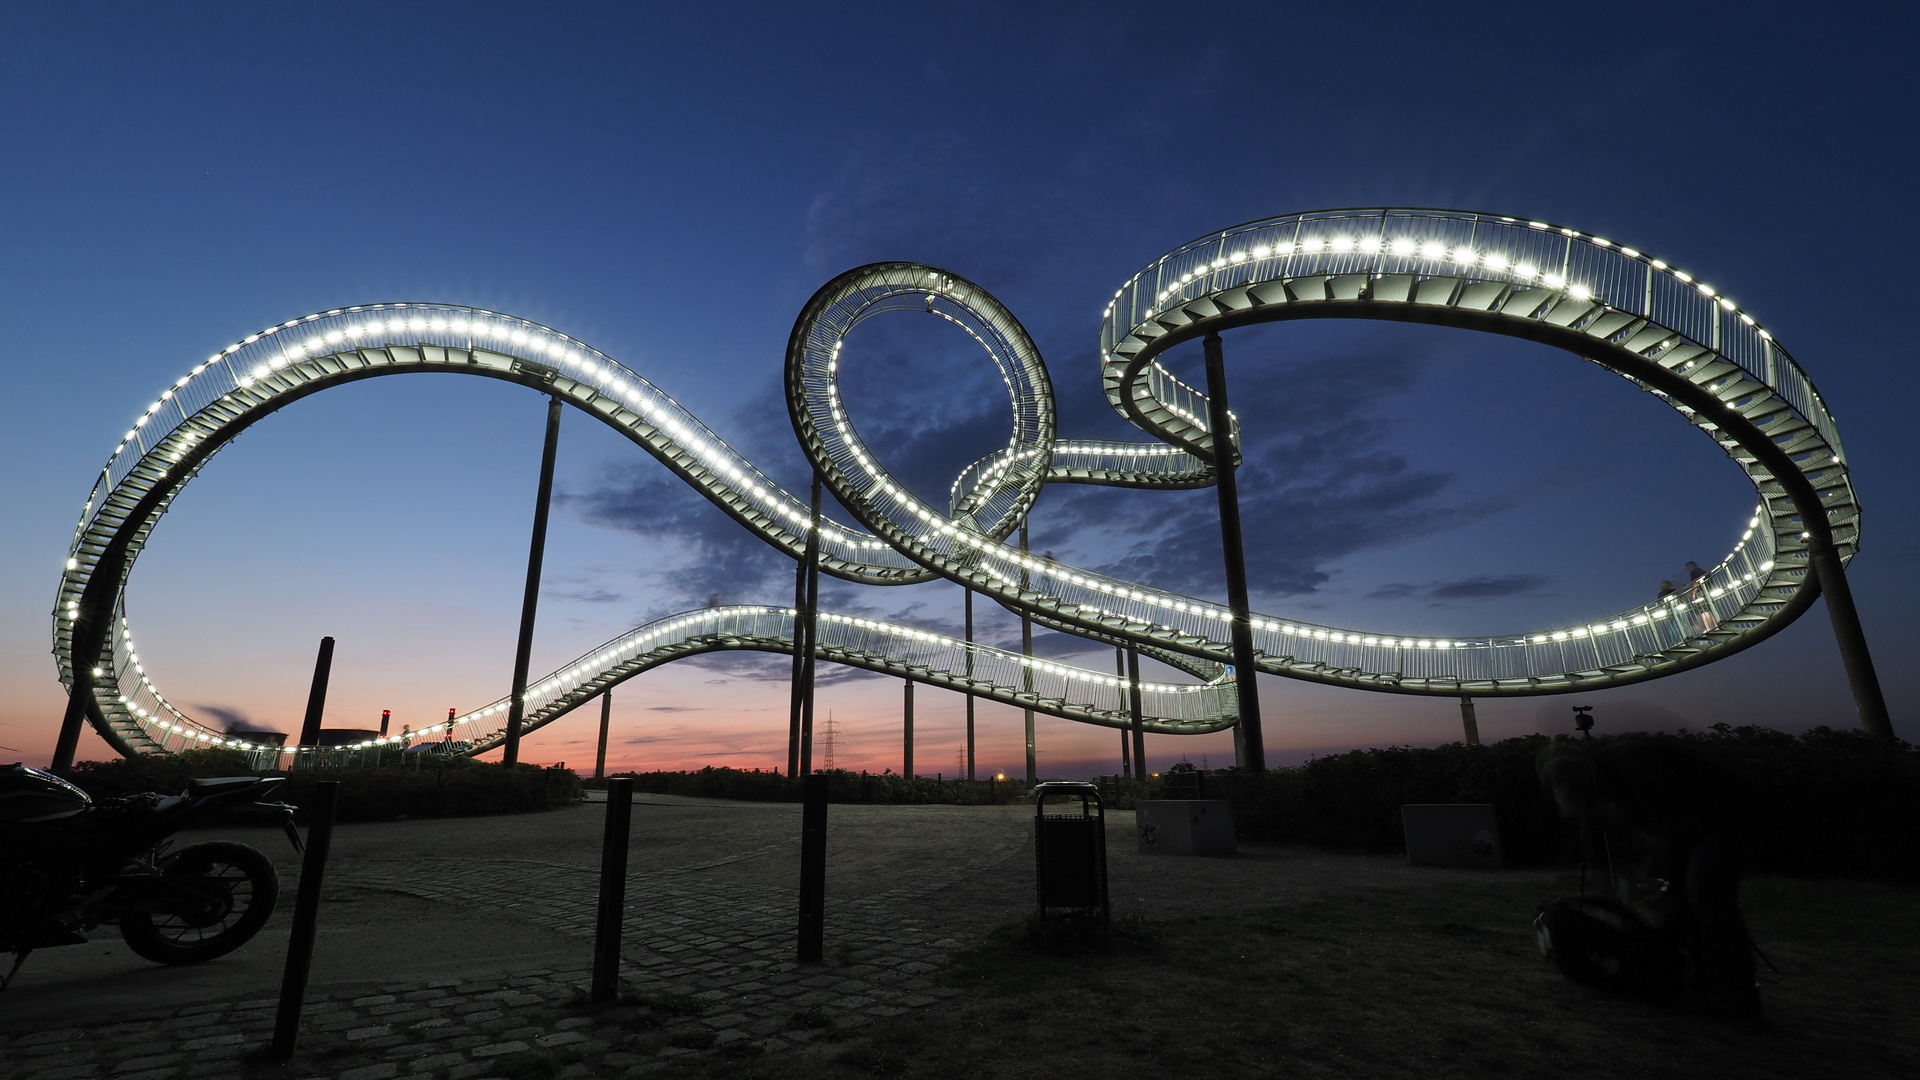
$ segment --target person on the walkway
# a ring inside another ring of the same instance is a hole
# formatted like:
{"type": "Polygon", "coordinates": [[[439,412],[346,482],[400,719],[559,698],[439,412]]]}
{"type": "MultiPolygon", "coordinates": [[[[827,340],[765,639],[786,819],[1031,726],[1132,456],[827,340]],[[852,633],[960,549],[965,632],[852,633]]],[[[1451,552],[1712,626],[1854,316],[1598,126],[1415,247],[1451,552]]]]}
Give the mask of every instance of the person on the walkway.
{"type": "Polygon", "coordinates": [[[1659,589],[1656,600],[1662,602],[1666,601],[1675,594],[1676,590],[1674,583],[1670,580],[1662,580],[1659,589]]]}
{"type": "Polygon", "coordinates": [[[1686,566],[1689,582],[1687,600],[1695,608],[1696,632],[1703,634],[1714,630],[1718,624],[1717,616],[1708,600],[1710,599],[1708,591],[1707,572],[1695,562],[1689,561],[1686,566]]]}

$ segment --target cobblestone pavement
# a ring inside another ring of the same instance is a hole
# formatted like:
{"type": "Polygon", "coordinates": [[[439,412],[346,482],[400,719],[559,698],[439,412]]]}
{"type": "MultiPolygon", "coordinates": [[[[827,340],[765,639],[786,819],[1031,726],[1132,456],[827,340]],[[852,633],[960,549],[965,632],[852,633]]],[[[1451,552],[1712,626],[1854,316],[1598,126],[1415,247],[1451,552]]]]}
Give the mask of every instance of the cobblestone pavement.
{"type": "MultiPolygon", "coordinates": [[[[793,962],[798,872],[799,807],[651,798],[636,806],[623,946],[624,980],[637,1003],[610,1011],[585,1011],[602,812],[596,806],[523,817],[343,826],[336,833],[321,918],[323,934],[298,1054],[288,1078],[455,1080],[515,1073],[516,1055],[542,1053],[564,1063],[563,1076],[640,1074],[680,1054],[768,1052],[808,1041],[827,1027],[850,1029],[950,996],[935,978],[951,954],[1026,911],[1032,902],[1030,807],[832,807],[830,819],[826,959],[806,966],[793,962]],[[464,954],[458,972],[421,975],[421,949],[405,947],[425,928],[433,929],[435,951],[464,954]]],[[[7,1080],[216,1080],[248,1071],[245,1056],[268,1042],[286,925],[284,912],[246,950],[261,953],[224,988],[217,982],[224,960],[200,967],[203,983],[163,982],[181,973],[103,952],[66,973],[49,971],[36,1008],[33,984],[24,979],[0,1003],[0,1078],[7,1080]],[[95,990],[127,982],[150,987],[138,1008],[99,1006],[95,990]]],[[[1134,851],[1131,814],[1115,814],[1108,825],[1115,912],[1154,916],[1224,910],[1351,887],[1356,871],[1374,882],[1409,872],[1402,862],[1255,849],[1236,859],[1151,859],[1134,851]]],[[[293,856],[280,851],[284,909],[290,909],[293,856]]]]}

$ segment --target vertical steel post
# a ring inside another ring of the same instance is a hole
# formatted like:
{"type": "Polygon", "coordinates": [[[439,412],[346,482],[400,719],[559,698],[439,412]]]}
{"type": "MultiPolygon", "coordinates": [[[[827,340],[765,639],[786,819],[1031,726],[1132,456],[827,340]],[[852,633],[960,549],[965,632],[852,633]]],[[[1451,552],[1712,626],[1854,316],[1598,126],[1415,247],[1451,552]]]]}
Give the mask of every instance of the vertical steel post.
{"type": "Polygon", "coordinates": [[[309,815],[309,826],[271,1047],[272,1056],[282,1061],[291,1057],[297,1045],[299,1028],[317,931],[318,906],[321,901],[325,866],[329,852],[339,785],[337,781],[322,781],[315,785],[309,815]]]}
{"type": "Polygon", "coordinates": [[[607,808],[603,831],[603,847],[597,911],[591,998],[596,1003],[610,1003],[617,997],[628,864],[633,779],[628,776],[610,780],[607,789],[607,808]]]}
{"type": "MultiPolygon", "coordinates": [[[[970,688],[966,694],[966,778],[970,783],[976,780],[975,733],[975,700],[970,688]]],[[[965,639],[968,647],[966,651],[966,674],[970,685],[974,672],[974,657],[972,649],[974,632],[972,592],[970,588],[965,590],[965,639]]]]}
{"type": "Polygon", "coordinates": [[[797,954],[800,962],[815,962],[823,958],[824,900],[828,779],[828,775],[808,773],[803,778],[803,809],[799,917],[797,954]]]}
{"type": "Polygon", "coordinates": [[[1823,594],[1863,729],[1891,745],[1895,738],[1886,704],[1844,569],[1825,523],[1809,521],[1809,558],[1823,594]]]}
{"type": "Polygon", "coordinates": [[[1132,717],[1133,751],[1135,779],[1144,782],[1147,777],[1147,766],[1144,748],[1144,731],[1142,717],[1142,703],[1140,669],[1138,651],[1130,646],[1127,650],[1129,697],[1132,717]]]}
{"type": "Polygon", "coordinates": [[[805,593],[802,615],[805,623],[804,648],[801,667],[800,724],[800,775],[810,775],[813,770],[814,695],[815,653],[817,643],[819,532],[822,480],[816,471],[811,487],[808,535],[804,551],[805,593]]]}
{"type": "Polygon", "coordinates": [[[1460,706],[1466,744],[1476,746],[1481,745],[1474,702],[1470,695],[1461,695],[1460,706]]]}
{"type": "MultiPolygon", "coordinates": [[[[1026,756],[1026,782],[1029,788],[1037,783],[1037,755],[1035,737],[1035,714],[1031,706],[1023,709],[1026,756]]],[[[1021,618],[1022,638],[1022,653],[1027,662],[1023,666],[1023,688],[1030,696],[1033,689],[1032,648],[1032,621],[1023,605],[1021,618]]],[[[1023,520],[1020,529],[1020,547],[1024,557],[1029,552],[1027,523],[1023,520]]],[[[1023,594],[1029,589],[1029,575],[1023,565],[1021,573],[1020,587],[1023,594]]]]}
{"type": "MultiPolygon", "coordinates": [[[[1132,724],[1130,715],[1129,728],[1121,730],[1121,759],[1122,765],[1121,776],[1131,777],[1133,773],[1131,746],[1131,730],[1132,724]]],[[[1124,646],[1116,644],[1116,674],[1123,688],[1121,693],[1122,707],[1126,707],[1127,701],[1124,688],[1127,684],[1126,651],[1124,646]]]]}
{"type": "Polygon", "coordinates": [[[913,748],[914,730],[914,684],[912,679],[908,677],[905,681],[904,702],[904,736],[903,775],[910,781],[914,774],[913,748]]]}
{"type": "Polygon", "coordinates": [[[603,693],[594,779],[600,780],[605,778],[605,762],[610,723],[611,690],[603,693]]]}
{"type": "Polygon", "coordinates": [[[1231,634],[1244,754],[1243,766],[1257,773],[1266,769],[1259,703],[1248,591],[1237,488],[1235,454],[1221,339],[1217,333],[1208,333],[1204,340],[1209,416],[1231,621],[1231,634]]]}
{"type": "Polygon", "coordinates": [[[549,403],[523,597],[523,603],[515,656],[502,762],[508,768],[517,763],[526,687],[548,523],[552,485],[563,402],[558,396],[551,396],[549,403]]]}
{"type": "Polygon", "coordinates": [[[318,745],[330,675],[330,668],[336,642],[331,636],[324,636],[320,642],[298,746],[310,747],[318,745]]]}

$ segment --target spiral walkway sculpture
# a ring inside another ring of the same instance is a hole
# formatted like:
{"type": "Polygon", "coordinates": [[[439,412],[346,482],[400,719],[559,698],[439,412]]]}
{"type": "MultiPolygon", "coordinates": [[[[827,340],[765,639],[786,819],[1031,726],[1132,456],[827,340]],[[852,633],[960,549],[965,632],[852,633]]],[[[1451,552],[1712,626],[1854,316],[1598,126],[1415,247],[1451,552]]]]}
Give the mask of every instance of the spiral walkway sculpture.
{"type": "MultiPolygon", "coordinates": [[[[1807,375],[1751,315],[1712,287],[1643,252],[1551,223],[1453,211],[1376,209],[1297,213],[1210,234],[1154,261],[1123,283],[1101,317],[1101,381],[1109,403],[1155,443],[1059,441],[1051,380],[1037,349],[1013,315],[977,284],[916,262],[870,264],[826,283],[801,311],[787,349],[786,384],[793,425],[815,470],[859,523],[821,522],[820,570],[848,581],[885,586],[948,578],[1058,630],[1140,648],[1204,680],[1197,685],[1147,687],[1144,729],[1188,733],[1228,728],[1238,719],[1227,607],[1030,555],[1007,543],[1047,482],[1172,489],[1213,484],[1216,443],[1204,394],[1176,378],[1157,358],[1176,344],[1249,323],[1300,318],[1368,318],[1443,324],[1544,342],[1607,367],[1667,402],[1714,439],[1747,474],[1760,499],[1737,541],[1694,591],[1575,623],[1489,636],[1415,636],[1384,627],[1348,629],[1255,612],[1251,619],[1259,671],[1357,689],[1433,695],[1517,696],[1621,685],[1686,670],[1764,640],[1803,613],[1820,592],[1810,565],[1824,550],[1842,564],[1857,550],[1860,516],[1835,422],[1807,375]],[[837,373],[844,339],[861,321],[893,310],[932,313],[969,333],[1005,377],[1014,410],[1010,443],[962,472],[942,509],[920,501],[867,449],[841,403],[837,373]]],[[[562,332],[496,312],[437,304],[378,304],[309,314],[249,336],[192,368],[139,416],[103,469],[78,523],[54,611],[54,647],[75,736],[81,712],[124,755],[218,745],[269,752],[193,720],[163,698],[138,660],[123,591],[134,560],[177,491],[244,428],[290,403],[334,385],[387,374],[442,372],[497,377],[553,395],[623,433],[756,535],[797,559],[805,551],[810,511],[646,378],[562,332]]],[[[896,626],[823,614],[815,655],[1093,724],[1129,724],[1122,679],[896,626]]],[[[729,607],[694,611],[633,630],[527,688],[525,729],[542,726],[628,677],[681,656],[722,649],[793,650],[793,608],[729,607]]],[[[505,699],[454,719],[450,734],[481,752],[501,741],[505,699]]]]}

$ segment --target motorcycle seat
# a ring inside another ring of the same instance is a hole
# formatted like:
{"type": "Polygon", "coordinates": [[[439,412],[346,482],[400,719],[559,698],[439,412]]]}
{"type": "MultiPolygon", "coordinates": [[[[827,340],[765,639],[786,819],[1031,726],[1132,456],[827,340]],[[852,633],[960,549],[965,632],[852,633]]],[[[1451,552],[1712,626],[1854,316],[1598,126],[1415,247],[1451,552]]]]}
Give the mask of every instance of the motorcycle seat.
{"type": "Polygon", "coordinates": [[[235,777],[196,778],[189,780],[188,795],[200,797],[227,793],[255,786],[261,783],[261,778],[253,776],[237,776],[235,777]]]}

